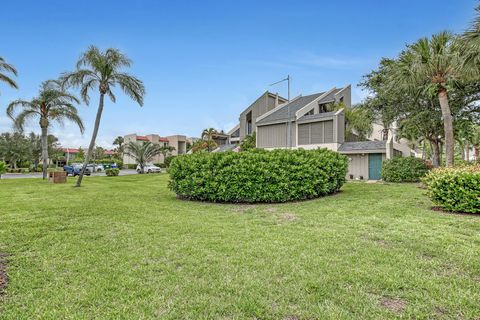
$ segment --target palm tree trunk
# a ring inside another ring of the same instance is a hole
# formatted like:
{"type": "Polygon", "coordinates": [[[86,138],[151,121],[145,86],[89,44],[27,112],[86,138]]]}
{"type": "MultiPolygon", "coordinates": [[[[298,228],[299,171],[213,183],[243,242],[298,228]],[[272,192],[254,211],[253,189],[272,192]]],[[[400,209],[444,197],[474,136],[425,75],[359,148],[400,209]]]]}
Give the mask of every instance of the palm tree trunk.
{"type": "Polygon", "coordinates": [[[46,119],[42,119],[40,120],[41,124],[41,134],[42,154],[42,165],[43,179],[47,179],[48,159],[48,137],[47,130],[48,126],[45,125],[46,119]]]}
{"type": "Polygon", "coordinates": [[[96,140],[96,139],[98,132],[102,114],[104,105],[104,93],[100,93],[99,106],[97,112],[94,128],[92,136],[88,150],[85,159],[83,166],[76,183],[76,187],[80,187],[81,185],[86,168],[92,155],[96,140]]]}
{"type": "Polygon", "coordinates": [[[468,140],[465,145],[466,162],[467,160],[469,163],[470,159],[470,144],[468,140]]]}
{"type": "Polygon", "coordinates": [[[444,87],[439,91],[438,96],[441,108],[444,125],[445,144],[446,152],[446,166],[453,166],[454,162],[454,141],[453,124],[453,120],[450,109],[449,104],[447,91],[444,87]]]}
{"type": "Polygon", "coordinates": [[[440,148],[438,142],[439,141],[430,141],[430,143],[432,151],[432,163],[433,167],[438,167],[440,164],[440,148]]]}

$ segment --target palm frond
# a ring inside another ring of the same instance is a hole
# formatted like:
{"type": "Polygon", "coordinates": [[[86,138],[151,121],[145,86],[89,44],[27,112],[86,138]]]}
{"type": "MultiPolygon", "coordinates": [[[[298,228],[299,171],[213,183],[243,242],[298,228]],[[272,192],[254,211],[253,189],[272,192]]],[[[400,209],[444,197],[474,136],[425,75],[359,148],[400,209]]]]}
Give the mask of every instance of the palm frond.
{"type": "Polygon", "coordinates": [[[16,68],[6,62],[5,62],[4,58],[0,57],[0,71],[5,71],[14,74],[16,77],[18,74],[16,68]]]}
{"type": "Polygon", "coordinates": [[[137,78],[128,74],[124,73],[118,73],[114,75],[112,80],[116,83],[118,83],[122,90],[126,94],[139,104],[141,106],[143,106],[143,97],[145,94],[145,88],[143,82],[137,78]]]}
{"type": "Polygon", "coordinates": [[[0,82],[2,82],[6,83],[11,87],[15,89],[18,89],[18,86],[14,80],[7,76],[1,73],[0,74],[0,82]]]}

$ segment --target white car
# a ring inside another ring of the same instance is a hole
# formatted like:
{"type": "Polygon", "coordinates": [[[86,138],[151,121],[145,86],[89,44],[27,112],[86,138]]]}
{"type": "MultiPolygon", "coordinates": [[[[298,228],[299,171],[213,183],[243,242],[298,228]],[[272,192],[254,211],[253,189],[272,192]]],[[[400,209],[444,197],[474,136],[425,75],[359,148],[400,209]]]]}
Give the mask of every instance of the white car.
{"type": "MultiPolygon", "coordinates": [[[[159,173],[161,172],[161,168],[152,164],[146,164],[144,167],[144,173],[159,173]]],[[[137,173],[141,173],[141,169],[140,165],[137,165],[136,169],[137,173]]]]}

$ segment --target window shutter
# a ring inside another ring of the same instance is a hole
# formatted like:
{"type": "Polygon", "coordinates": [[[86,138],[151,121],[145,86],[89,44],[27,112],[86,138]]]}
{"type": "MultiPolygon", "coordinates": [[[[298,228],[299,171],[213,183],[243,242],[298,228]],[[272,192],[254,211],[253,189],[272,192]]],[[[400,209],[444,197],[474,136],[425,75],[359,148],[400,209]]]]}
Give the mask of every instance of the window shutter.
{"type": "Polygon", "coordinates": [[[303,145],[310,144],[309,138],[310,134],[310,124],[301,124],[299,125],[298,126],[298,141],[299,145],[303,145]]]}

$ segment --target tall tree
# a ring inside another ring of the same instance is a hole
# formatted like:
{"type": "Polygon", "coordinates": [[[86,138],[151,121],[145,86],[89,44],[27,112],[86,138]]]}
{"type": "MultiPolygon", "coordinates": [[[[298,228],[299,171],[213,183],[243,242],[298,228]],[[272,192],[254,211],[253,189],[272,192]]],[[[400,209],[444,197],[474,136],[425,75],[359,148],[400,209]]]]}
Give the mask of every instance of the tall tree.
{"type": "Polygon", "coordinates": [[[161,147],[157,144],[154,144],[149,141],[143,142],[145,143],[129,142],[126,146],[125,153],[133,158],[140,167],[140,171],[143,175],[146,164],[152,162],[155,157],[162,153],[161,147]]]}
{"type": "Polygon", "coordinates": [[[172,152],[176,150],[175,147],[167,145],[165,145],[160,147],[160,151],[163,156],[164,162],[166,158],[166,157],[170,155],[171,155],[172,152]]]}
{"type": "Polygon", "coordinates": [[[207,142],[207,148],[208,152],[211,152],[212,147],[216,146],[216,144],[213,139],[214,136],[218,134],[218,132],[216,129],[212,128],[206,128],[208,129],[204,129],[201,135],[201,138],[207,142]]]}
{"type": "Polygon", "coordinates": [[[103,51],[94,46],[90,46],[86,52],[82,54],[77,64],[75,71],[63,74],[62,79],[64,85],[80,88],[81,97],[87,105],[89,102],[89,92],[93,90],[98,90],[99,94],[99,101],[94,128],[86,157],[80,174],[77,181],[76,186],[80,188],[85,171],[92,154],[99,128],[104,106],[104,98],[106,94],[114,104],[116,99],[112,89],[117,85],[131,98],[141,106],[143,105],[143,97],[145,93],[145,89],[142,81],[135,77],[123,71],[124,68],[131,66],[131,60],[117,49],[110,48],[103,51]]]}
{"type": "Polygon", "coordinates": [[[115,147],[115,152],[117,156],[121,159],[123,159],[124,147],[124,137],[120,136],[117,136],[113,142],[113,145],[117,147],[115,147]]]}
{"type": "Polygon", "coordinates": [[[16,83],[11,77],[9,74],[13,74],[15,77],[18,74],[16,68],[9,64],[3,59],[5,58],[0,57],[0,82],[3,82],[15,89],[18,89],[18,85],[16,83]]]}
{"type": "Polygon", "coordinates": [[[78,104],[79,100],[73,95],[63,89],[57,81],[50,80],[43,83],[38,96],[30,101],[24,100],[18,100],[11,102],[7,108],[7,114],[14,122],[16,128],[22,131],[25,124],[28,120],[34,118],[38,119],[41,130],[43,171],[43,179],[47,178],[48,156],[48,129],[54,121],[61,124],[66,120],[74,122],[83,134],[84,128],[83,123],[74,104],[78,104]],[[16,113],[17,108],[21,111],[16,113]]]}
{"type": "Polygon", "coordinates": [[[464,33],[460,39],[460,51],[462,52],[465,66],[467,67],[467,71],[469,71],[469,75],[477,79],[478,80],[480,73],[480,5],[476,9],[476,16],[473,22],[469,28],[464,33]]]}
{"type": "Polygon", "coordinates": [[[407,46],[407,49],[403,51],[395,62],[391,79],[391,86],[392,90],[400,89],[417,95],[424,92],[437,97],[441,109],[444,128],[444,132],[446,153],[446,165],[451,166],[454,162],[454,148],[455,144],[452,113],[449,103],[449,92],[460,81],[465,77],[465,69],[458,50],[455,44],[455,37],[448,32],[441,32],[434,35],[430,38],[423,38],[411,45],[407,46]]]}
{"type": "Polygon", "coordinates": [[[22,134],[18,132],[11,133],[7,133],[9,132],[0,134],[0,159],[7,161],[11,169],[16,169],[19,162],[23,162],[31,160],[31,151],[28,139],[22,134]]]}

